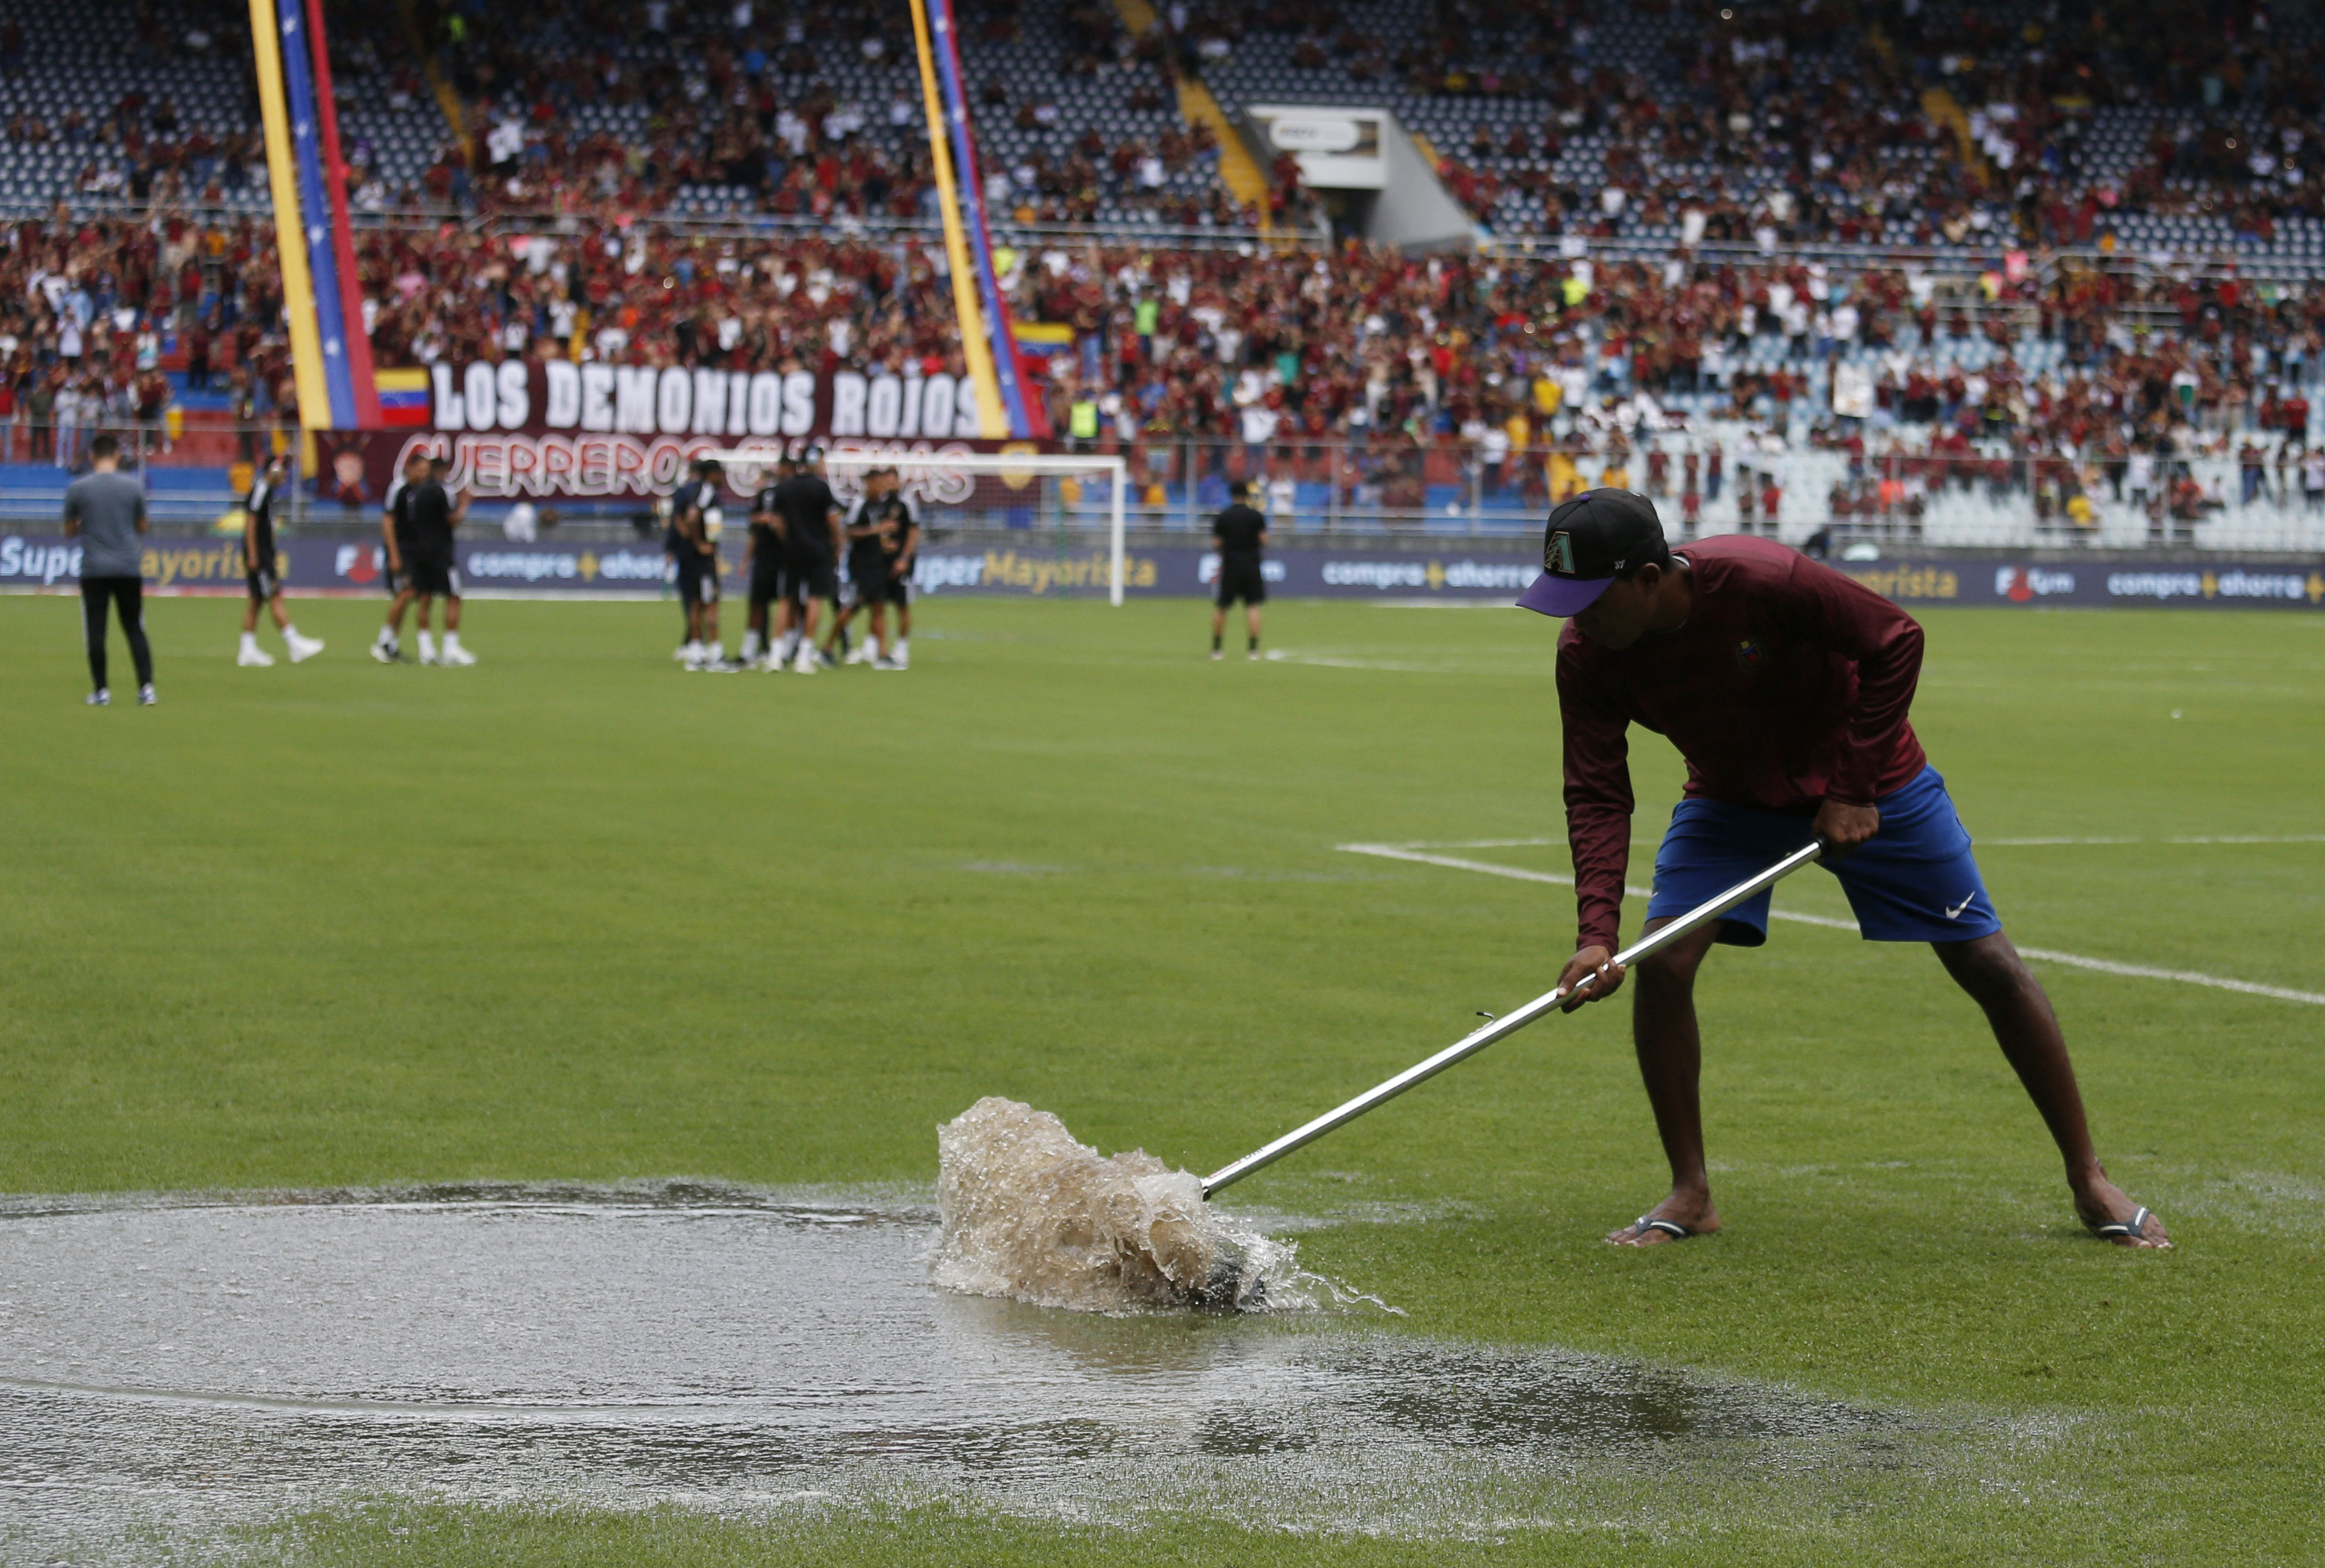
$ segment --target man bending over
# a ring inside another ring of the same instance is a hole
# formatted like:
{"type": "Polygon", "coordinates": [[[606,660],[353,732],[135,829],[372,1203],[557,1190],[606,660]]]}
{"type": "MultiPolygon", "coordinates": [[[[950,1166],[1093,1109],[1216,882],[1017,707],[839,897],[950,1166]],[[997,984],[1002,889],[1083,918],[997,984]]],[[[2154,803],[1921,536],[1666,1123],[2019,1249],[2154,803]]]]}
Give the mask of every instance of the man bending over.
{"type": "MultiPolygon", "coordinates": [[[[1560,505],[1547,521],[1543,571],[1519,604],[1568,620],[1557,645],[1569,831],[1576,878],[1580,934],[1560,985],[1594,979],[1567,1010],[1613,995],[1626,977],[1614,962],[1634,804],[1627,768],[1627,728],[1634,722],[1665,735],[1686,759],[1689,781],[1659,849],[1643,932],[1649,932],[1817,838],[1868,940],[1929,942],[1950,976],[1978,1003],[2061,1152],[2077,1215],[2098,1236],[2129,1248],[2168,1248],[2163,1224],[2108,1180],[2093,1148],[2067,1046],[2046,995],[2003,932],[1941,775],[1930,765],[1907,719],[1922,655],[1922,632],[1908,614],[1844,576],[1767,539],[1718,538],[1672,552],[1653,505],[1633,492],[1601,487],[1560,505]]],[[[1708,1182],[1698,1091],[1700,1044],[1693,997],[1695,974],[1715,942],[1752,948],[1765,942],[1771,897],[1765,893],[1640,964],[1634,1006],[1635,1046],[1674,1184],[1665,1199],[1607,1239],[1628,1247],[1678,1241],[1720,1228],[1708,1182]]]]}

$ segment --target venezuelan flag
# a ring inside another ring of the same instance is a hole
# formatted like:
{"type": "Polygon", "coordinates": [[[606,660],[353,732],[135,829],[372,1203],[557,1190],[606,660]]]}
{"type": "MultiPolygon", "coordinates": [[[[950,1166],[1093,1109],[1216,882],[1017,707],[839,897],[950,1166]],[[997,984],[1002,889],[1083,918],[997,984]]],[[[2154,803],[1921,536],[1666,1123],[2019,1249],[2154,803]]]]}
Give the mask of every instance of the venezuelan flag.
{"type": "Polygon", "coordinates": [[[379,426],[386,429],[425,428],[431,422],[431,395],[428,372],[422,368],[384,369],[375,371],[373,377],[379,413],[379,426]]]}
{"type": "Polygon", "coordinates": [[[1071,324],[1061,322],[1026,322],[1014,324],[1014,335],[1022,356],[1047,356],[1071,349],[1077,341],[1071,324]]]}

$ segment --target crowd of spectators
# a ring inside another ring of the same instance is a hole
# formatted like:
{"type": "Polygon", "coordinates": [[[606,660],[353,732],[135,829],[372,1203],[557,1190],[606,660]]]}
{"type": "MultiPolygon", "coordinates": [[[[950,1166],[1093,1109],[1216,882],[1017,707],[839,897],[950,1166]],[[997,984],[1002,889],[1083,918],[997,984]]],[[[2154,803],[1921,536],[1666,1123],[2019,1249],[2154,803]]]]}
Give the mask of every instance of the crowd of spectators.
{"type": "MultiPolygon", "coordinates": [[[[1748,430],[1769,450],[1817,444],[1847,453],[1848,479],[1823,500],[1834,515],[1910,515],[1908,495],[1948,478],[2024,493],[2040,514],[2069,518],[2085,491],[2182,514],[2218,498],[2172,489],[2174,460],[2202,451],[2237,455],[2260,475],[2308,463],[2309,394],[2325,339],[2325,289],[2060,264],[2037,256],[1970,282],[1782,258],[1746,264],[1407,255],[1350,243],[1329,251],[1078,245],[1002,254],[1019,317],[1070,327],[1073,345],[1036,364],[1054,431],[1138,457],[1143,482],[1183,480],[1190,444],[1206,468],[1363,489],[1391,508],[1415,508],[1449,460],[1476,467],[1485,492],[1530,505],[1616,470],[1681,500],[1710,431],[1748,430]]],[[[961,373],[940,246],[857,237],[716,237],[635,222],[562,234],[438,225],[366,229],[357,247],[366,322],[381,365],[535,356],[775,370],[920,366],[961,373]]],[[[18,222],[0,252],[0,455],[69,462],[89,428],[158,420],[172,392],[168,372],[253,421],[294,415],[271,237],[263,222],[209,224],[168,214],[147,220],[18,222]]]]}
{"type": "Polygon", "coordinates": [[[205,225],[176,213],[135,222],[71,218],[60,212],[49,220],[8,223],[0,250],[0,461],[44,461],[72,468],[97,430],[166,431],[170,406],[196,393],[245,428],[295,416],[296,407],[281,322],[281,286],[270,226],[248,218],[205,225]]]}
{"type": "MultiPolygon", "coordinates": [[[[1435,146],[1449,189],[1498,233],[1658,237],[1683,243],[2132,246],[2136,217],[2202,218],[2222,239],[2274,240],[2288,220],[2325,220],[2325,36],[2303,11],[2279,17],[2264,0],[2107,6],[2087,0],[1819,0],[1775,5],[1704,0],[1361,0],[1324,7],[1275,0],[1171,0],[1145,35],[1130,33],[1107,0],[976,0],[961,6],[964,58],[998,213],[1030,222],[1242,227],[1256,220],[1219,182],[1210,130],[1177,116],[1174,77],[1206,77],[1237,107],[1246,58],[1289,60],[1297,93],[1312,98],[1437,105],[1435,146]]],[[[885,0],[780,9],[755,0],[572,0],[526,7],[428,0],[410,9],[329,6],[342,108],[433,116],[433,148],[416,159],[354,116],[346,140],[357,210],[562,213],[590,222],[707,212],[772,214],[805,222],[926,217],[931,181],[908,13],[885,0]],[[436,111],[431,71],[459,120],[458,135],[436,111]]],[[[124,63],[211,56],[240,83],[247,111],[234,124],[198,123],[128,68],[120,93],[44,110],[15,99],[0,129],[19,150],[75,148],[68,179],[75,194],[207,207],[260,203],[264,166],[246,68],[247,13],[228,0],[127,0],[124,63]]],[[[24,20],[0,22],[0,77],[25,59],[24,20]]],[[[40,28],[60,26],[51,7],[24,13],[40,28]]]]}
{"type": "MultiPolygon", "coordinates": [[[[908,10],[875,0],[784,11],[743,0],[572,0],[565,5],[448,8],[433,20],[437,58],[463,105],[469,139],[428,171],[420,200],[486,213],[553,213],[600,223],[658,214],[758,215],[815,222],[930,218],[935,212],[922,92],[908,10]]],[[[1210,175],[1217,150],[1210,131],[1179,117],[1161,38],[1133,39],[1104,0],[991,0],[963,10],[963,49],[990,210],[1027,224],[1144,221],[1172,226],[1237,225],[1251,221],[1210,175]]]]}
{"type": "Polygon", "coordinates": [[[2134,243],[2126,217],[2156,215],[2217,219],[2220,237],[2271,240],[2287,218],[2325,218],[2324,42],[2304,11],[2279,19],[2266,4],[2103,5],[2080,0],[1811,0],[1779,5],[1664,0],[1616,6],[1587,0],[1348,5],[1329,8],[1218,0],[1184,14],[1184,60],[1237,91],[1338,102],[1387,102],[1431,130],[1450,189],[1496,233],[1607,235],[1683,229],[1690,239],[1957,245],[2007,237],[2029,244],[2134,243]]]}

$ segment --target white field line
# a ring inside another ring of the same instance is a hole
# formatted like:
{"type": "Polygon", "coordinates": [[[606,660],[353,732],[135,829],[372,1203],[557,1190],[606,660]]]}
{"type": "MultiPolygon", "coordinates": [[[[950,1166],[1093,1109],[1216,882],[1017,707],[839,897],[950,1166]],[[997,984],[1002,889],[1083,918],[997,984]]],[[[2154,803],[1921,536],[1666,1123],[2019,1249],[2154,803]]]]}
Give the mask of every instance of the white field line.
{"type": "MultiPolygon", "coordinates": [[[[2177,836],[2154,839],[2133,837],[2010,837],[1977,839],[1978,846],[2027,847],[2070,846],[2121,846],[2152,844],[2181,846],[2214,845],[2287,845],[2325,843],[2325,834],[2277,836],[2248,835],[2177,836]]],[[[1565,844],[1563,838],[1534,837],[1439,841],[1415,841],[1394,847],[1413,849],[1474,849],[1514,847],[1548,847],[1565,844]]],[[[1660,844],[1660,838],[1631,839],[1632,844],[1660,844]]]]}
{"type": "Polygon", "coordinates": [[[2181,846],[2220,845],[2284,845],[2325,843],[2325,834],[2277,836],[2261,835],[2225,835],[2174,836],[2153,839],[2131,837],[2041,837],[1990,838],[1975,840],[1978,844],[2015,847],[2060,846],[2105,846],[2154,844],[2181,846]]]}
{"type": "Polygon", "coordinates": [[[2195,971],[2180,971],[2124,963],[2047,950],[2021,948],[2021,955],[2031,960],[2053,962],[2110,974],[2180,982],[2291,1001],[2325,1006],[2325,995],[2219,977],[2195,971]]]}
{"type": "MultiPolygon", "coordinates": [[[[2178,982],[2311,1005],[2325,1006],[2325,994],[2236,979],[2193,971],[2166,970],[2042,949],[2020,948],[2023,957],[2119,976],[2178,982]]],[[[1529,882],[1571,886],[1574,879],[1569,876],[1431,853],[1403,845],[1348,843],[1334,846],[1339,851],[1412,862],[1529,882]]],[[[1854,932],[1859,930],[1855,922],[1772,908],[1773,919],[1854,932]]],[[[1646,898],[1649,890],[1626,886],[1625,896],[1646,898]]]]}
{"type": "MultiPolygon", "coordinates": [[[[1574,886],[1570,876],[1503,866],[1467,858],[1432,854],[1397,845],[1349,843],[1335,846],[1337,850],[1420,863],[1508,878],[1567,886],[1574,886]]],[[[1855,922],[1781,910],[1771,910],[1772,918],[1855,932],[1858,929],[1855,922]]],[[[1626,896],[1642,898],[1649,897],[1649,890],[1626,886],[1626,896]]]]}

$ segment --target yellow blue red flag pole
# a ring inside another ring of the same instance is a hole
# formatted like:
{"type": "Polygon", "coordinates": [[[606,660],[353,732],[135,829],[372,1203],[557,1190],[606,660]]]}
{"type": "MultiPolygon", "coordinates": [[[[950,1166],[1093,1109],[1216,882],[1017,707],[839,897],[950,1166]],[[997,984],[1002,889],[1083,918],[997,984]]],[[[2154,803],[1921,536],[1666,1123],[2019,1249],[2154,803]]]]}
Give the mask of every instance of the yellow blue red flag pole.
{"type": "Polygon", "coordinates": [[[1035,419],[1039,403],[1028,394],[1011,311],[1002,290],[986,212],[987,190],[982,181],[969,116],[966,77],[961,66],[953,0],[924,0],[929,8],[934,60],[947,113],[947,128],[952,145],[955,192],[991,341],[998,387],[1012,437],[1021,439],[1047,433],[1045,422],[1035,419]]]}
{"type": "Polygon", "coordinates": [[[256,80],[259,91],[285,311],[292,343],[293,373],[302,429],[330,430],[331,412],[317,320],[312,277],[298,194],[298,170],[292,149],[275,7],[266,0],[250,0],[256,80]]]}
{"type": "Polygon", "coordinates": [[[965,363],[975,394],[981,435],[987,439],[1005,439],[1013,434],[999,385],[988,329],[980,303],[978,279],[969,257],[946,124],[946,110],[932,46],[925,0],[911,0],[933,172],[937,186],[947,258],[965,363]]]}

